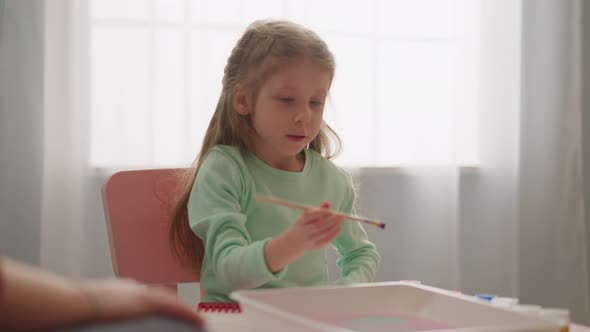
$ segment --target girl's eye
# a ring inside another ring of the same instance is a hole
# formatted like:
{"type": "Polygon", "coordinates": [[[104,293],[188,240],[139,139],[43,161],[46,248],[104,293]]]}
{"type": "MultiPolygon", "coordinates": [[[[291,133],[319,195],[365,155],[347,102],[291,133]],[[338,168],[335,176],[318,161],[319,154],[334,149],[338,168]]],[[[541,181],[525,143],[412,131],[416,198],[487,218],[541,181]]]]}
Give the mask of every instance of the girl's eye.
{"type": "Polygon", "coordinates": [[[323,105],[323,102],[319,101],[312,101],[310,102],[312,106],[319,106],[323,105]]]}
{"type": "Polygon", "coordinates": [[[282,97],[278,98],[281,102],[288,103],[290,103],[294,101],[294,98],[288,97],[282,97]]]}

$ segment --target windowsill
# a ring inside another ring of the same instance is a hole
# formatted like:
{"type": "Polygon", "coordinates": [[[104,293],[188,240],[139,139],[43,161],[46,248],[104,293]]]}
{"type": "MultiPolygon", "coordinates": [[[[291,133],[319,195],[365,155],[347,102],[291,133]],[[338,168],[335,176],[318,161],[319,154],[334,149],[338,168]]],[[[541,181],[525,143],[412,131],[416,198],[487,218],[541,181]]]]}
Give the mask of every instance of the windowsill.
{"type": "MultiPolygon", "coordinates": [[[[416,166],[401,166],[381,167],[383,166],[375,167],[352,167],[344,166],[342,167],[353,175],[359,174],[376,175],[399,175],[405,173],[409,170],[416,169],[431,169],[450,168],[454,166],[446,165],[418,165],[416,166]]],[[[112,166],[106,167],[108,166],[91,167],[95,174],[104,177],[106,177],[120,171],[138,170],[147,169],[174,168],[183,168],[183,166],[177,165],[142,166],[122,166],[118,167],[112,166]]],[[[481,168],[479,165],[459,165],[458,168],[460,174],[474,174],[479,172],[481,168]]]]}

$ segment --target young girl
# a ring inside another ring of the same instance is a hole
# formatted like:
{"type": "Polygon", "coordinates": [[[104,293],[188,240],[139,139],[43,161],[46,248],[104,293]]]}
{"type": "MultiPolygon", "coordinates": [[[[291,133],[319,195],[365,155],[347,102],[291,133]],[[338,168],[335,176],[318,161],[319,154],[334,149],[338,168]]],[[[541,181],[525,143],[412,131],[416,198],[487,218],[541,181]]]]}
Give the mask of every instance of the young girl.
{"type": "Polygon", "coordinates": [[[327,285],[328,274],[324,247],[331,242],[341,254],[338,264],[341,274],[338,285],[372,281],[381,258],[359,223],[343,220],[333,212],[353,213],[355,197],[351,176],[327,159],[332,158],[330,138],[334,139],[338,149],[340,142],[336,134],[323,120],[324,105],[334,76],[335,61],[327,46],[314,32],[294,23],[267,20],[255,22],[249,26],[232,51],[224,71],[222,92],[187,187],[176,208],[171,229],[171,243],[175,252],[200,272],[201,286],[205,293],[204,301],[228,302],[231,291],[240,289],[327,285]],[[265,195],[320,207],[303,212],[256,201],[256,195],[265,195]],[[182,214],[188,208],[188,223],[182,214]]]}

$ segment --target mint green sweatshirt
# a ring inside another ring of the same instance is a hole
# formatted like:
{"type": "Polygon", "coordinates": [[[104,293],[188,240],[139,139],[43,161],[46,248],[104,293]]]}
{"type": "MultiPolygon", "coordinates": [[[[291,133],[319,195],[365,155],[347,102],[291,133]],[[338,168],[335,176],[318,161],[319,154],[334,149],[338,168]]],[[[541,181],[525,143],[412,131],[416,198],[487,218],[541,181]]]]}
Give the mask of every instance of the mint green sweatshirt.
{"type": "MultiPolygon", "coordinates": [[[[305,149],[305,164],[302,172],[288,172],[271,167],[249,152],[241,152],[235,147],[219,145],[211,149],[202,164],[191,193],[188,204],[189,224],[194,233],[205,242],[205,252],[201,272],[201,285],[206,294],[203,301],[230,302],[229,293],[241,289],[328,285],[327,261],[324,249],[311,251],[275,274],[268,270],[264,256],[264,247],[267,241],[289,228],[303,212],[298,210],[256,201],[256,195],[264,195],[316,206],[327,200],[332,204],[332,209],[345,213],[354,213],[355,195],[350,175],[313,150],[305,149]]],[[[365,231],[358,222],[344,221],[339,235],[332,243],[340,255],[338,262],[341,274],[337,284],[369,282],[374,278],[380,259],[375,247],[368,239],[365,231]]]]}

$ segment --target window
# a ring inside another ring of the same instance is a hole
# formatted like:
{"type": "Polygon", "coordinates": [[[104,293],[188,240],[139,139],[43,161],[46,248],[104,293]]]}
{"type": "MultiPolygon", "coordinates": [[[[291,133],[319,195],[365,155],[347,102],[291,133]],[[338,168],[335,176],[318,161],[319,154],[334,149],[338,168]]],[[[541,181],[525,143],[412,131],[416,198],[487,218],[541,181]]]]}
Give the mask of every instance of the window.
{"type": "Polygon", "coordinates": [[[450,164],[470,165],[478,163],[479,6],[477,1],[463,0],[314,0],[92,0],[89,7],[90,53],[91,164],[96,167],[131,166],[184,166],[195,158],[220,92],[223,67],[232,47],[250,21],[261,18],[284,18],[296,21],[312,29],[325,39],[336,57],[337,71],[325,117],[343,138],[344,152],[336,161],[340,165],[374,167],[450,164]]]}

